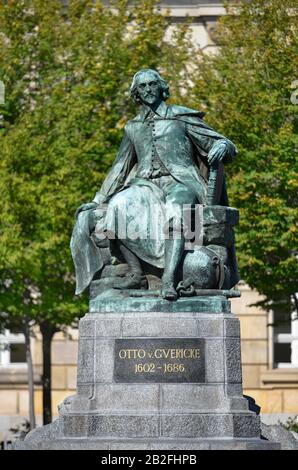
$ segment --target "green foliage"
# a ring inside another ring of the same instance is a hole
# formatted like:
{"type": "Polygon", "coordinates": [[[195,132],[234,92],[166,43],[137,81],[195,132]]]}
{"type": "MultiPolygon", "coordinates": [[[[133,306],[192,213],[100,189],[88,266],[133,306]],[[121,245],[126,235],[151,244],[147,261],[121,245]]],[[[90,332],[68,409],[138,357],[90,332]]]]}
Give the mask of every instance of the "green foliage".
{"type": "Polygon", "coordinates": [[[290,431],[298,432],[298,416],[293,417],[295,418],[291,418],[289,417],[285,424],[280,423],[284,428],[290,431]]]}
{"type": "Polygon", "coordinates": [[[296,64],[298,48],[297,17],[294,1],[288,0],[254,0],[248,1],[242,0],[233,6],[231,2],[226,5],[228,14],[219,21],[215,34],[220,47],[218,53],[206,55],[199,52],[192,101],[194,107],[203,106],[207,111],[207,121],[233,140],[239,148],[239,156],[233,165],[227,167],[228,177],[228,190],[232,205],[240,209],[240,224],[237,234],[238,254],[242,279],[265,296],[264,306],[287,299],[297,291],[298,266],[297,259],[297,200],[298,183],[297,178],[297,114],[298,106],[291,103],[292,83],[298,78],[296,64]]]}
{"type": "Polygon", "coordinates": [[[116,154],[125,122],[136,112],[129,96],[129,88],[133,74],[141,68],[158,68],[170,81],[174,100],[179,98],[186,74],[185,65],[192,52],[188,45],[188,25],[179,26],[174,32],[171,46],[164,38],[169,21],[157,11],[158,2],[154,0],[139,1],[132,7],[128,0],[111,1],[113,9],[104,7],[101,1],[85,0],[70,0],[68,9],[58,0],[47,2],[40,0],[12,1],[0,3],[0,78],[6,85],[6,102],[0,109],[3,119],[0,134],[1,157],[0,168],[1,215],[0,248],[1,309],[13,315],[26,314],[40,322],[45,320],[58,326],[68,324],[87,309],[85,299],[74,299],[74,278],[69,246],[75,210],[81,203],[92,200],[116,154]]]}
{"type": "Polygon", "coordinates": [[[137,1],[132,9],[128,0],[114,0],[112,9],[104,7],[101,1],[71,0],[67,9],[59,0],[12,0],[0,3],[0,78],[6,85],[6,104],[0,107],[2,118],[0,132],[0,180],[1,204],[0,249],[1,309],[16,315],[20,313],[59,325],[67,324],[87,307],[85,300],[73,298],[74,282],[69,240],[74,220],[73,214],[77,206],[92,199],[116,154],[125,122],[136,112],[128,93],[132,76],[140,68],[155,67],[169,80],[173,101],[208,111],[206,121],[235,141],[239,149],[238,160],[228,168],[228,188],[232,205],[240,209],[241,221],[237,235],[238,255],[243,279],[265,296],[265,304],[287,298],[297,290],[297,106],[291,103],[291,83],[296,79],[297,23],[291,0],[254,0],[237,2],[237,15],[234,7],[227,5],[228,14],[219,21],[216,36],[221,47],[216,55],[206,55],[191,48],[187,24],[175,29],[171,46],[164,38],[169,21],[158,12],[158,2],[154,0],[137,1]]]}
{"type": "Polygon", "coordinates": [[[295,416],[295,418],[289,418],[285,424],[284,427],[289,431],[293,431],[298,432],[298,416],[295,416]]]}
{"type": "Polygon", "coordinates": [[[8,430],[11,432],[15,439],[17,439],[24,440],[26,436],[31,430],[30,422],[26,419],[25,420],[17,424],[8,430]]]}

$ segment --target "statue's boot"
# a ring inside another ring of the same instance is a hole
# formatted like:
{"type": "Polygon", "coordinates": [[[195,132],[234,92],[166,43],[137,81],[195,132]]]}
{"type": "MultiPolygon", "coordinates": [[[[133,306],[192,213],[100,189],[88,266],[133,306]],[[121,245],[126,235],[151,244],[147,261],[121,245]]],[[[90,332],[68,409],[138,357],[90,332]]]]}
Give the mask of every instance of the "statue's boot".
{"type": "Polygon", "coordinates": [[[132,289],[147,288],[147,280],[143,273],[139,258],[120,242],[119,246],[121,253],[125,260],[129,268],[129,272],[124,278],[119,280],[118,285],[114,288],[121,289],[132,289]]]}
{"type": "Polygon", "coordinates": [[[175,274],[183,254],[184,250],[184,245],[185,241],[183,237],[179,239],[165,239],[165,266],[163,275],[162,280],[161,295],[164,299],[171,300],[177,300],[178,296],[177,292],[175,288],[175,274]]]}

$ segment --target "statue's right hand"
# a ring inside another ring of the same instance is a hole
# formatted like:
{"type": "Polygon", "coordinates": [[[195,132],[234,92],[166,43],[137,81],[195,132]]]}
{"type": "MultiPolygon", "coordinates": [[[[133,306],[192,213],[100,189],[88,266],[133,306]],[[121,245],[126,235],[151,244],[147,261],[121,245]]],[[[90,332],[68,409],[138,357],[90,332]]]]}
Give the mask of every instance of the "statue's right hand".
{"type": "Polygon", "coordinates": [[[79,208],[78,207],[75,213],[75,218],[77,218],[79,214],[83,211],[90,210],[90,209],[94,209],[96,208],[98,204],[96,202],[92,202],[90,203],[86,203],[82,204],[79,208]]]}

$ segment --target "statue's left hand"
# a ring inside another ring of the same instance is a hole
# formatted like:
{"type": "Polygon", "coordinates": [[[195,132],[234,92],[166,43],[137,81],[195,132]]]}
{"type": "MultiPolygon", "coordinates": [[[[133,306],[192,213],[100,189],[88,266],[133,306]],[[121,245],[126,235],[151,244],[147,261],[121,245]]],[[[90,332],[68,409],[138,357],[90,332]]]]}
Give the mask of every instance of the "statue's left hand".
{"type": "Polygon", "coordinates": [[[77,218],[80,213],[80,212],[96,208],[98,204],[94,202],[90,202],[92,203],[85,203],[80,206],[76,211],[75,214],[75,218],[77,218]]]}
{"type": "Polygon", "coordinates": [[[226,154],[227,147],[225,141],[220,141],[222,142],[218,142],[213,146],[208,155],[208,162],[211,166],[217,163],[222,162],[226,154]]]}

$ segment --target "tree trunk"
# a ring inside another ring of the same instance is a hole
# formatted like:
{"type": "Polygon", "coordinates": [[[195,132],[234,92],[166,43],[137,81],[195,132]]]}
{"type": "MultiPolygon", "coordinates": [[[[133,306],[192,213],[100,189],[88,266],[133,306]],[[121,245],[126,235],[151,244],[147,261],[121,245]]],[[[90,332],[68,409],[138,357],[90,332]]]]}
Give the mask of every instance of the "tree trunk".
{"type": "Polygon", "coordinates": [[[52,412],[51,389],[51,345],[54,334],[58,331],[56,328],[47,321],[45,321],[40,324],[40,329],[42,336],[43,367],[42,385],[43,389],[43,424],[45,425],[51,423],[52,419],[52,412]]]}
{"type": "Polygon", "coordinates": [[[28,370],[28,378],[29,400],[29,412],[30,430],[34,429],[36,426],[35,412],[34,393],[34,375],[32,358],[31,347],[30,327],[29,320],[26,318],[24,322],[24,327],[23,329],[25,338],[26,358],[28,370]]]}

